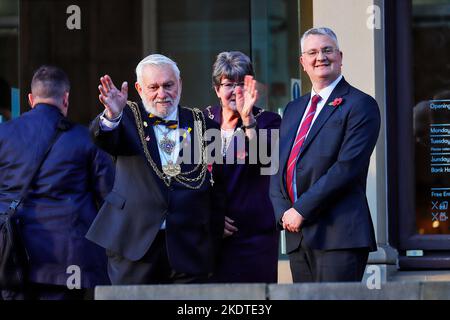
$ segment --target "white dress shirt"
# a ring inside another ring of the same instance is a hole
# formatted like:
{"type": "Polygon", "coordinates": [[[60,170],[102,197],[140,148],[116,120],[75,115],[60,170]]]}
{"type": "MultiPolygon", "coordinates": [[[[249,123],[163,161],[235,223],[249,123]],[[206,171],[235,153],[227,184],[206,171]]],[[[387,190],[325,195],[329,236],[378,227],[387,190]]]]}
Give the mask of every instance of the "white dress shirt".
{"type": "Polygon", "coordinates": [[[325,105],[326,102],[335,88],[338,83],[339,83],[343,76],[341,74],[339,77],[328,86],[323,89],[319,92],[318,93],[314,91],[314,87],[311,91],[311,97],[304,113],[301,121],[297,131],[297,134],[307,114],[306,110],[308,110],[311,104],[311,100],[313,96],[317,94],[321,97],[321,99],[317,106],[317,108],[309,129],[307,134],[308,136],[309,132],[318,116],[321,111],[325,105]]]}
{"type": "MultiPolygon", "coordinates": [[[[311,94],[309,102],[306,108],[298,128],[296,136],[298,135],[299,131],[304,120],[308,112],[306,111],[310,108],[312,97],[317,94],[322,97],[317,106],[317,108],[312,121],[305,138],[305,141],[315,121],[320,113],[335,87],[339,83],[343,76],[341,75],[328,86],[324,88],[318,93],[314,91],[314,89],[311,90],[311,94]]],[[[296,173],[293,176],[293,185],[294,203],[297,199],[296,178],[296,173]]]]}

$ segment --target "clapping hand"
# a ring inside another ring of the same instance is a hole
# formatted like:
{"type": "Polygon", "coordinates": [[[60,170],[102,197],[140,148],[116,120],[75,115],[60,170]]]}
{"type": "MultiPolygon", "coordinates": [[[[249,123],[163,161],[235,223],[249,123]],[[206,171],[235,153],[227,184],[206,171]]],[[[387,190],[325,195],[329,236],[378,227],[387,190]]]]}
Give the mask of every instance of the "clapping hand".
{"type": "Polygon", "coordinates": [[[255,121],[252,111],[253,107],[255,103],[258,98],[258,92],[256,88],[257,81],[250,75],[246,75],[244,79],[244,88],[236,87],[235,91],[236,101],[236,108],[242,120],[243,125],[247,126],[251,124],[255,121]]]}
{"type": "Polygon", "coordinates": [[[109,75],[106,75],[100,78],[101,84],[98,88],[100,92],[99,98],[100,102],[104,105],[106,110],[105,114],[108,119],[113,119],[119,116],[122,111],[125,107],[127,102],[128,94],[128,86],[127,82],[123,82],[120,91],[117,89],[109,75]]]}

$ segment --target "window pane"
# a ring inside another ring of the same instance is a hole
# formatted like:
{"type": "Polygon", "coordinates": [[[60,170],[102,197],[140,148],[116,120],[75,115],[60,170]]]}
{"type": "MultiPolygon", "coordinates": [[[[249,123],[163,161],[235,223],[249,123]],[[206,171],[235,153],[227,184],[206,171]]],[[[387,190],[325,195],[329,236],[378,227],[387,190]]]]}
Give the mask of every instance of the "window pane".
{"type": "Polygon", "coordinates": [[[218,53],[225,51],[241,51],[250,57],[250,5],[249,0],[233,0],[221,1],[199,0],[162,0],[157,2],[158,18],[158,51],[174,59],[178,63],[183,81],[183,91],[180,104],[192,107],[202,107],[219,102],[212,88],[211,76],[212,66],[218,53]]]}
{"type": "Polygon", "coordinates": [[[18,88],[18,62],[19,16],[19,0],[2,0],[0,3],[0,83],[0,122],[5,121],[11,117],[11,88],[18,88]]]}
{"type": "Polygon", "coordinates": [[[300,74],[299,59],[299,10],[297,0],[252,0],[252,54],[257,78],[261,85],[258,89],[260,94],[259,105],[263,106],[267,109],[275,112],[281,111],[292,98],[291,89],[291,80],[299,81],[300,74]]]}
{"type": "Polygon", "coordinates": [[[413,71],[414,99],[415,103],[414,112],[416,195],[416,217],[418,233],[423,234],[450,234],[449,212],[448,207],[450,200],[450,62],[448,54],[450,50],[450,1],[416,0],[413,2],[413,46],[414,62],[413,71]]]}

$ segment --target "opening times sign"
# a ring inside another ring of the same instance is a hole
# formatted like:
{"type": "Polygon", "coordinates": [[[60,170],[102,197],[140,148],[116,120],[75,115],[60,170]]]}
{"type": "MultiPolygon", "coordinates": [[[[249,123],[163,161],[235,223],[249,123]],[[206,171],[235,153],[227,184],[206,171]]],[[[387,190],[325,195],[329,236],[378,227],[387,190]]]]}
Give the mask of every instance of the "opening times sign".
{"type": "MultiPolygon", "coordinates": [[[[415,201],[423,204],[416,209],[422,211],[417,215],[423,219],[418,219],[419,233],[444,234],[450,233],[449,214],[450,192],[450,100],[433,100],[428,102],[428,108],[423,108],[423,112],[428,113],[421,119],[427,119],[429,124],[425,126],[428,132],[422,141],[427,143],[428,147],[422,149],[422,153],[427,151],[427,155],[417,153],[419,147],[416,142],[416,175],[419,170],[425,170],[429,167],[428,176],[424,181],[416,181],[416,183],[423,184],[419,189],[423,191],[426,189],[428,194],[423,201],[415,201]],[[430,162],[425,167],[417,168],[417,161],[421,161],[418,157],[422,157],[422,163],[424,158],[430,162]]],[[[425,196],[424,194],[417,193],[416,198],[425,196]]]]}

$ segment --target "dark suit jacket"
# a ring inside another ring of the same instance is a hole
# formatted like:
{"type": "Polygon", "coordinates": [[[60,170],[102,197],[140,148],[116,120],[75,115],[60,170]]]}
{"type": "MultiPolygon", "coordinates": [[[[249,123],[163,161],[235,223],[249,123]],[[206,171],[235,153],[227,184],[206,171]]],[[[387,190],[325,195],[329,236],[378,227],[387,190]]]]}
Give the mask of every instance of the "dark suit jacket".
{"type": "MultiPolygon", "coordinates": [[[[324,107],[313,124],[300,152],[296,167],[297,200],[292,206],[287,193],[285,179],[287,162],[301,119],[310,99],[310,93],[286,105],[280,131],[280,167],[277,175],[271,178],[271,199],[274,206],[277,223],[281,219],[284,212],[293,206],[305,219],[302,229],[304,240],[310,248],[323,250],[367,247],[376,251],[376,246],[373,226],[366,197],[366,182],[370,157],[376,143],[380,126],[380,116],[377,103],[373,98],[349,85],[343,78],[334,89],[324,107]],[[334,107],[329,104],[336,98],[343,98],[341,105],[334,107]]],[[[286,232],[287,251],[291,252],[299,246],[301,239],[300,233],[286,232]]]]}
{"type": "MultiPolygon", "coordinates": [[[[85,239],[85,235],[98,210],[99,205],[112,188],[113,176],[113,166],[110,157],[93,144],[87,128],[74,124],[70,129],[62,133],[49,153],[30,188],[30,192],[25,202],[17,211],[22,224],[21,228],[27,250],[31,260],[30,280],[39,283],[65,285],[70,274],[66,273],[68,265],[78,265],[81,270],[81,286],[86,287],[109,283],[106,268],[106,256],[102,248],[85,239]]],[[[63,116],[56,107],[40,103],[32,110],[13,120],[0,125],[0,212],[4,212],[13,199],[17,198],[23,185],[41,156],[45,152],[59,121],[63,116]]]]}
{"type": "MultiPolygon", "coordinates": [[[[166,187],[146,160],[131,109],[127,106],[124,111],[119,127],[110,132],[100,131],[98,116],[91,125],[91,131],[97,144],[112,155],[117,157],[116,168],[116,177],[113,189],[100,211],[87,236],[91,240],[105,248],[132,261],[140,260],[149,249],[165,218],[166,221],[166,240],[169,260],[173,269],[179,272],[191,274],[203,274],[213,272],[214,250],[223,233],[224,219],[224,194],[219,176],[213,172],[215,181],[214,188],[209,182],[211,176],[208,172],[205,182],[199,190],[189,189],[173,181],[170,187],[166,187]]],[[[161,164],[153,127],[149,126],[145,131],[150,138],[148,150],[161,171],[161,164]]],[[[194,128],[194,121],[191,110],[179,107],[180,128],[194,128]]],[[[181,166],[183,173],[193,169],[195,164],[181,166]]],[[[143,117],[147,114],[143,106],[139,105],[143,117]]],[[[194,140],[193,129],[190,140],[194,140]]],[[[212,126],[212,122],[208,122],[208,127],[212,126]]],[[[197,170],[193,176],[199,175],[197,170]]]]}

